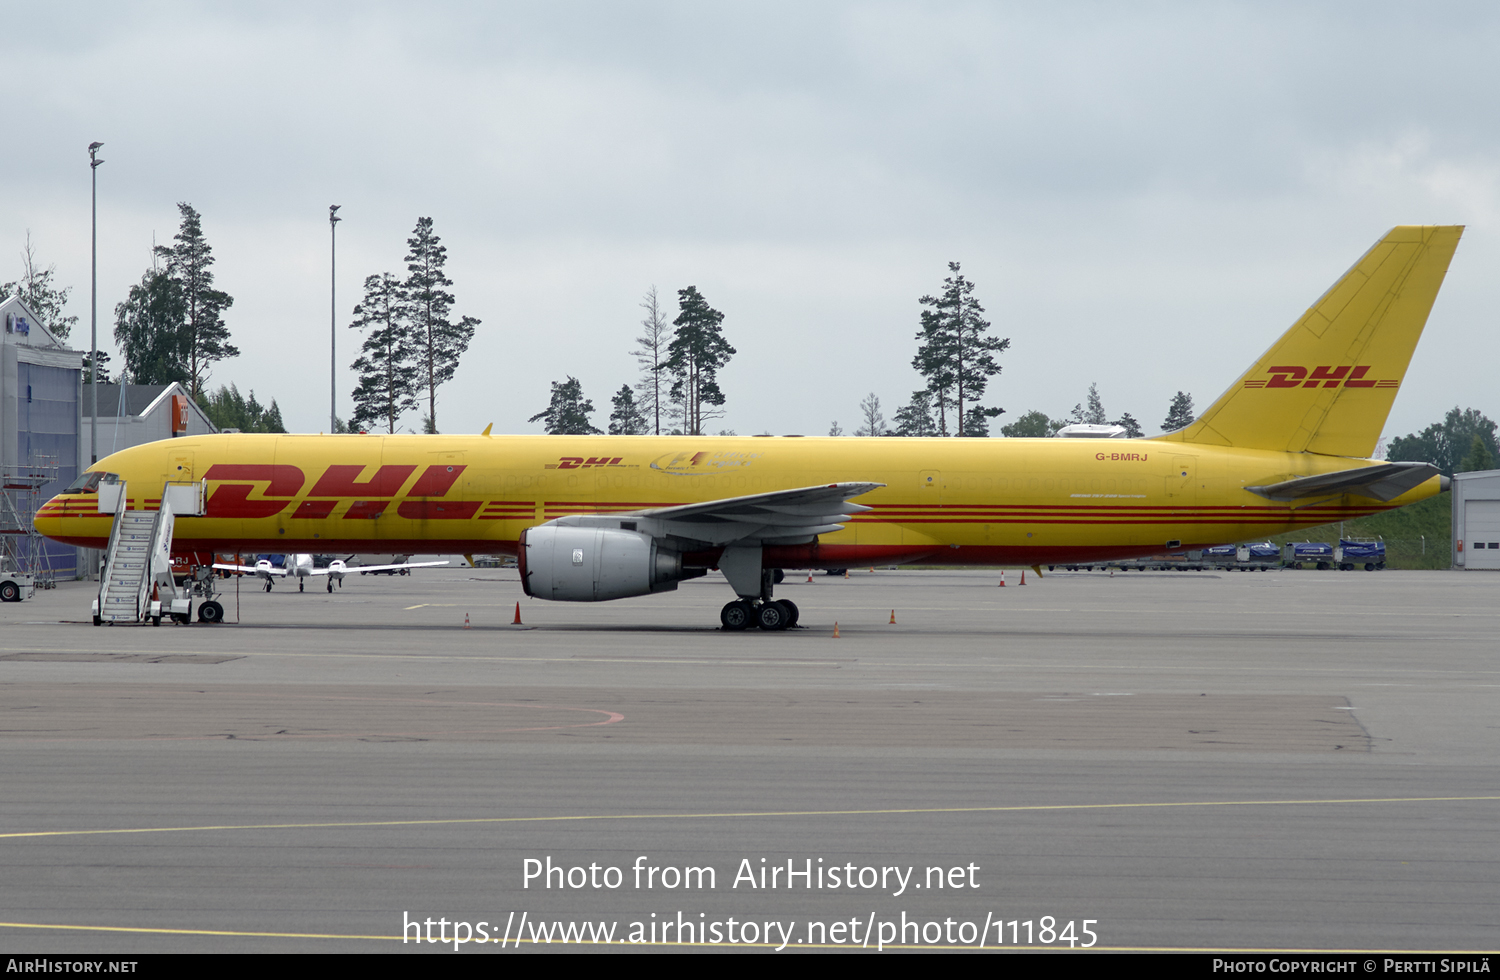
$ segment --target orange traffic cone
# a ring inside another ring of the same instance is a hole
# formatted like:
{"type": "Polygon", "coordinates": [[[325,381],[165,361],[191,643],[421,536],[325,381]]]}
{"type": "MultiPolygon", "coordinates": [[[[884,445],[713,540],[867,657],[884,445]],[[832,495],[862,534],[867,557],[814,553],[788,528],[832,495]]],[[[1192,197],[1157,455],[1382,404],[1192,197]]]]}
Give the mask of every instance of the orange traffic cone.
{"type": "Polygon", "coordinates": [[[845,569],[843,578],[847,579],[849,578],[849,574],[847,569],[845,569]]]}
{"type": "Polygon", "coordinates": [[[840,635],[838,623],[836,620],[834,627],[832,638],[840,638],[840,635]]]}
{"type": "Polygon", "coordinates": [[[1025,573],[1024,568],[1021,573],[1021,579],[1019,584],[1023,586],[1026,584],[1025,573]]]}
{"type": "Polygon", "coordinates": [[[464,625],[464,629],[469,629],[471,628],[469,615],[466,611],[464,625]]]}
{"type": "Polygon", "coordinates": [[[811,570],[809,570],[807,580],[807,584],[813,584],[813,579],[811,570]]]}
{"type": "Polygon", "coordinates": [[[889,625],[896,625],[896,620],[894,612],[892,608],[890,616],[889,625]]]}
{"type": "Polygon", "coordinates": [[[1002,570],[1000,574],[1000,578],[999,587],[1006,587],[1006,583],[1004,577],[1004,571],[1002,570]]]}
{"type": "Polygon", "coordinates": [[[516,602],[515,612],[512,625],[521,625],[522,623],[519,602],[516,602]]]}

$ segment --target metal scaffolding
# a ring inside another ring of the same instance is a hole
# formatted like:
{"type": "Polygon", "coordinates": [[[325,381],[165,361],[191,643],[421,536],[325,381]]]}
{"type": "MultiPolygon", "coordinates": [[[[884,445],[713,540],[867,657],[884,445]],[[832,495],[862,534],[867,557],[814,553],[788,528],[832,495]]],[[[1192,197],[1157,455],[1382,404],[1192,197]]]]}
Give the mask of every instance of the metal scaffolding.
{"type": "Polygon", "coordinates": [[[41,497],[42,488],[57,481],[59,477],[58,456],[34,456],[22,466],[0,468],[0,565],[34,576],[35,588],[54,588],[56,583],[44,539],[35,529],[34,518],[44,501],[41,497]]]}

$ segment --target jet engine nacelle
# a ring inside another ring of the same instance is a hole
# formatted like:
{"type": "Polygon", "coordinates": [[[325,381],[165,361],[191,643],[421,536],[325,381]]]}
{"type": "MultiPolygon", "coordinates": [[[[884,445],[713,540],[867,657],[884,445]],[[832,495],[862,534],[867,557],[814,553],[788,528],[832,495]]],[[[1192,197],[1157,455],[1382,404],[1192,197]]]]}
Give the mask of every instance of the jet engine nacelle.
{"type": "Polygon", "coordinates": [[[704,569],[683,570],[681,554],[658,545],[650,535],[622,529],[543,525],[527,529],[521,536],[518,563],[524,592],[531,597],[563,601],[600,601],[674,590],[680,580],[704,574],[704,569]]]}

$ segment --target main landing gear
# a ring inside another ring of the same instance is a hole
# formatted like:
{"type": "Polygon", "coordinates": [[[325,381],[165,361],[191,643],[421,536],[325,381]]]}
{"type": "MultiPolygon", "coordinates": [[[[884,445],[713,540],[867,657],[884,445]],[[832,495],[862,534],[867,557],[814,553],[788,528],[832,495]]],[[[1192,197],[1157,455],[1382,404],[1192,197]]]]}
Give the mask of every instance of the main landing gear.
{"type": "Polygon", "coordinates": [[[759,628],[765,630],[783,630],[796,626],[799,616],[797,606],[789,600],[756,601],[748,599],[740,599],[726,604],[721,611],[721,623],[725,630],[738,631],[750,628],[759,628]]]}
{"type": "MultiPolygon", "coordinates": [[[[781,569],[758,569],[759,575],[745,574],[745,568],[735,568],[733,557],[726,555],[727,560],[721,559],[721,566],[741,597],[725,605],[721,611],[721,624],[726,631],[737,631],[754,628],[770,631],[784,630],[795,626],[798,620],[798,608],[790,600],[773,600],[774,586],[783,573],[781,569]],[[753,591],[758,580],[759,594],[753,591]]],[[[753,570],[760,563],[759,548],[751,558],[753,570]]]]}

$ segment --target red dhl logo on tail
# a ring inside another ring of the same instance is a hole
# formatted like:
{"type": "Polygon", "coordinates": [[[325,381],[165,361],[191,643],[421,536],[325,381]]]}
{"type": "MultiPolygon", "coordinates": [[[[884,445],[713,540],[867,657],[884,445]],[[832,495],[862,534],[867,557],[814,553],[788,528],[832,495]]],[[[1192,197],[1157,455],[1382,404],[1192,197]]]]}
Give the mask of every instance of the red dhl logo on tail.
{"type": "MultiPolygon", "coordinates": [[[[221,481],[208,500],[207,516],[211,518],[259,519],[279,515],[299,496],[307,478],[299,467],[280,464],[214,464],[203,477],[208,481],[221,481]]],[[[374,519],[383,515],[417,467],[413,465],[381,465],[367,481],[358,480],[366,467],[362,465],[329,465],[294,512],[287,516],[296,519],[328,519],[342,502],[354,499],[342,518],[346,520],[374,519]]],[[[410,520],[465,519],[475,516],[482,502],[456,502],[431,499],[444,497],[460,478],[466,465],[428,465],[396,506],[397,515],[410,520]]]]}
{"type": "Polygon", "coordinates": [[[1270,379],[1251,379],[1244,382],[1245,388],[1336,388],[1342,386],[1346,388],[1399,388],[1399,379],[1370,380],[1365,377],[1371,367],[1367,365],[1352,366],[1317,366],[1310,369],[1303,366],[1272,366],[1267,369],[1270,379]]]}

